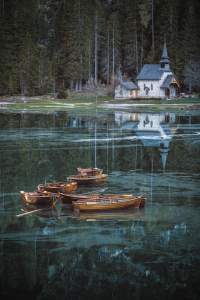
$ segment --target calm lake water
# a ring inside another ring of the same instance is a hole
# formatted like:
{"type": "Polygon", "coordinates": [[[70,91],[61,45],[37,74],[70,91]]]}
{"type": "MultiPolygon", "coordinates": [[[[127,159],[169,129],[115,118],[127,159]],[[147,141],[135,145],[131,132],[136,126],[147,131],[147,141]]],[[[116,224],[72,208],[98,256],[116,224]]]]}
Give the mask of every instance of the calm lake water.
{"type": "Polygon", "coordinates": [[[61,112],[45,114],[11,113],[0,113],[0,172],[0,276],[1,280],[0,291],[1,299],[96,299],[115,299],[119,300],[140,299],[200,299],[200,181],[200,114],[167,113],[132,113],[117,111],[113,113],[101,112],[87,113],[77,112],[61,112]],[[35,191],[38,184],[50,182],[67,181],[67,175],[77,174],[77,167],[101,167],[108,176],[106,184],[98,186],[80,187],[74,193],[89,193],[93,192],[144,195],[148,198],[144,209],[95,214],[74,213],[72,208],[64,209],[59,205],[19,217],[15,216],[36,209],[23,204],[19,191],[35,191]]]}

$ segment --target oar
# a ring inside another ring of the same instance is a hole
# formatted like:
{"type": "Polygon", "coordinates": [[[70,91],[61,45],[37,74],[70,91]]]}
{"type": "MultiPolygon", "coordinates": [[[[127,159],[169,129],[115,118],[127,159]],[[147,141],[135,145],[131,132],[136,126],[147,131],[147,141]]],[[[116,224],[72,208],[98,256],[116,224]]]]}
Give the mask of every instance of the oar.
{"type": "MultiPolygon", "coordinates": [[[[48,209],[46,208],[42,208],[40,209],[28,212],[18,215],[15,216],[18,217],[19,217],[33,213],[43,210],[48,209]]],[[[48,208],[50,208],[49,206],[48,208]]]]}

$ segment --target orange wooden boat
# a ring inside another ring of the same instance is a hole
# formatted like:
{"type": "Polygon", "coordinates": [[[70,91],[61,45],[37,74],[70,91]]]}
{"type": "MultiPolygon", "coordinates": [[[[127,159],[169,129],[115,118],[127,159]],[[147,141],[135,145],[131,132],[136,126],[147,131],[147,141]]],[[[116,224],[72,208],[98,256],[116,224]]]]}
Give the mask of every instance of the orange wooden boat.
{"type": "Polygon", "coordinates": [[[67,193],[71,191],[76,189],[77,187],[77,183],[75,182],[66,183],[64,182],[57,182],[59,183],[52,182],[54,183],[49,183],[37,185],[39,186],[37,187],[39,191],[45,191],[55,193],[59,192],[58,191],[63,193],[67,193]]]}
{"type": "MultiPolygon", "coordinates": [[[[132,195],[126,195],[108,194],[91,194],[87,195],[81,194],[71,194],[59,193],[60,197],[60,200],[62,204],[72,204],[72,201],[83,200],[88,201],[92,201],[93,199],[97,200],[116,199],[120,199],[130,197],[136,197],[132,195]]],[[[140,207],[144,207],[145,206],[146,198],[145,196],[141,196],[141,200],[140,207]]]]}
{"type": "Polygon", "coordinates": [[[57,198],[55,197],[53,193],[44,191],[45,192],[43,192],[36,190],[37,191],[30,192],[20,191],[20,194],[23,200],[28,203],[40,205],[51,206],[55,205],[56,201],[57,203],[57,198]]]}
{"type": "Polygon", "coordinates": [[[107,174],[103,174],[95,176],[84,174],[80,174],[78,175],[72,175],[68,177],[67,178],[67,179],[69,183],[76,182],[78,186],[79,185],[83,185],[96,184],[101,183],[107,180],[107,174]]]}
{"type": "Polygon", "coordinates": [[[103,171],[102,169],[94,168],[90,167],[92,168],[82,169],[84,168],[77,168],[78,172],[78,174],[84,174],[96,176],[96,175],[100,175],[104,172],[103,171]]]}
{"type": "Polygon", "coordinates": [[[130,197],[123,197],[102,199],[96,199],[94,198],[88,201],[89,200],[83,200],[72,201],[72,204],[75,211],[99,211],[116,210],[127,209],[135,207],[139,207],[140,204],[143,196],[135,196],[130,197]]]}

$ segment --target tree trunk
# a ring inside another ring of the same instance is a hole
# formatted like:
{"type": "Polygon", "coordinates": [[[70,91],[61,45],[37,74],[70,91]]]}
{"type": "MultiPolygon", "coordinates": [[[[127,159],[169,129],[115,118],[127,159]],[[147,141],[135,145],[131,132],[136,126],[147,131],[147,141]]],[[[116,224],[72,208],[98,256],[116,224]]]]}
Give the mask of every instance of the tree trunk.
{"type": "Polygon", "coordinates": [[[109,24],[108,26],[108,48],[107,52],[108,50],[107,55],[107,85],[109,85],[109,24]]]}
{"type": "Polygon", "coordinates": [[[78,90],[78,83],[79,83],[77,78],[76,81],[76,93],[78,90]]]}
{"type": "Polygon", "coordinates": [[[152,56],[154,60],[154,19],[153,12],[154,14],[153,5],[153,0],[152,1],[152,49],[153,51],[152,56]]]}
{"type": "Polygon", "coordinates": [[[91,67],[90,64],[90,41],[89,43],[89,87],[90,85],[91,72],[90,67],[91,67]]]}
{"type": "Polygon", "coordinates": [[[80,79],[79,82],[79,91],[83,90],[82,89],[82,79],[80,79]]]}
{"type": "Polygon", "coordinates": [[[141,47],[141,68],[142,70],[143,62],[143,24],[142,27],[142,34],[141,47]]]}
{"type": "Polygon", "coordinates": [[[136,19],[136,15],[135,18],[135,23],[136,37],[136,66],[137,76],[139,72],[138,54],[138,49],[137,38],[137,34],[136,19]]]}
{"type": "Polygon", "coordinates": [[[114,23],[113,26],[113,88],[114,86],[114,70],[115,72],[114,64],[114,60],[115,62],[114,57],[114,49],[115,51],[114,46],[114,23]]]}
{"type": "Polygon", "coordinates": [[[190,82],[189,85],[189,94],[191,94],[192,86],[190,82]]]}
{"type": "Polygon", "coordinates": [[[98,77],[97,79],[98,67],[98,59],[97,55],[98,41],[98,22],[97,24],[98,14],[96,9],[95,22],[95,85],[97,85],[98,77]]]}

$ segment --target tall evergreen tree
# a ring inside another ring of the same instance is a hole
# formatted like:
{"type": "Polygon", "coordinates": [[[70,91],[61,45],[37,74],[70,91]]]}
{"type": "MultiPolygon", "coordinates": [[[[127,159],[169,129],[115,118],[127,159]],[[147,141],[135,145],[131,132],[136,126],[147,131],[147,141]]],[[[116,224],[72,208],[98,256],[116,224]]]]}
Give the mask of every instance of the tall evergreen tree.
{"type": "Polygon", "coordinates": [[[0,45],[1,49],[0,54],[0,94],[5,94],[7,93],[12,95],[16,90],[18,88],[16,70],[15,72],[17,58],[15,54],[16,54],[16,50],[15,37],[16,30],[14,20],[14,6],[12,1],[7,1],[4,5],[3,9],[0,13],[0,45]]]}
{"type": "Polygon", "coordinates": [[[37,93],[38,91],[37,87],[38,87],[39,72],[38,63],[37,49],[31,38],[30,34],[27,32],[26,36],[23,39],[21,52],[19,57],[20,61],[19,63],[20,79],[20,84],[22,95],[27,95],[31,96],[37,93]]]}
{"type": "Polygon", "coordinates": [[[128,1],[126,8],[126,13],[127,15],[125,25],[123,41],[124,47],[124,54],[123,67],[124,65],[123,72],[126,73],[133,78],[137,75],[139,70],[138,59],[138,43],[137,22],[137,5],[136,1],[128,1]]]}

